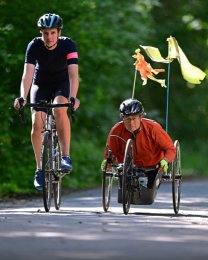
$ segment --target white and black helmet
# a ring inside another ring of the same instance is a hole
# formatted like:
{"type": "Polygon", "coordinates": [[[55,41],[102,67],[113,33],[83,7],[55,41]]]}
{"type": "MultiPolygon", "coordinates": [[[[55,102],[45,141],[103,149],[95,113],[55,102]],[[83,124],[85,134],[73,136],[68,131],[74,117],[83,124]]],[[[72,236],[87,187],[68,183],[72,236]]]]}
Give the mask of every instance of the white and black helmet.
{"type": "Polygon", "coordinates": [[[129,99],[124,100],[120,105],[120,114],[121,116],[125,116],[137,114],[145,114],[144,109],[144,108],[141,102],[136,99],[129,98],[129,99]]]}

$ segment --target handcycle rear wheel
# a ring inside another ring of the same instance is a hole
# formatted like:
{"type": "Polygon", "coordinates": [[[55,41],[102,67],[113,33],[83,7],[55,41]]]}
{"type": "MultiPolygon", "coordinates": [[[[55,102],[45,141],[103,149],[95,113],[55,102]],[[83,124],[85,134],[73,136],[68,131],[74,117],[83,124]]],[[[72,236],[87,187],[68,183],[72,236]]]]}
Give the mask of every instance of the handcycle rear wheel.
{"type": "Polygon", "coordinates": [[[180,145],[178,140],[177,139],[174,143],[174,145],[176,149],[176,155],[172,163],[172,192],[173,206],[175,214],[178,214],[180,206],[180,202],[181,186],[181,176],[182,178],[181,171],[181,160],[180,145]]]}
{"type": "Polygon", "coordinates": [[[122,198],[123,210],[124,214],[128,214],[130,207],[132,196],[132,186],[131,188],[133,173],[133,160],[134,162],[133,153],[133,143],[131,139],[128,139],[125,150],[124,160],[123,167],[122,189],[122,198]]]}
{"type": "Polygon", "coordinates": [[[102,187],[103,203],[103,208],[105,212],[107,212],[110,206],[112,190],[113,182],[112,165],[112,153],[109,149],[108,154],[108,156],[106,162],[105,167],[103,171],[102,183],[102,187]]]}
{"type": "Polygon", "coordinates": [[[42,148],[42,163],[43,181],[43,199],[45,211],[48,212],[50,211],[51,202],[52,194],[52,150],[51,137],[48,132],[45,132],[44,134],[42,148]]]}
{"type": "Polygon", "coordinates": [[[105,168],[102,174],[102,202],[104,211],[107,212],[110,206],[112,190],[113,180],[112,172],[109,172],[109,165],[111,165],[107,162],[105,166],[105,168]]]}
{"type": "Polygon", "coordinates": [[[58,210],[59,210],[61,205],[62,187],[62,178],[60,169],[61,167],[61,153],[59,144],[57,135],[56,137],[55,135],[54,140],[54,144],[53,142],[55,154],[55,163],[54,168],[53,191],[54,201],[55,209],[58,210]]]}

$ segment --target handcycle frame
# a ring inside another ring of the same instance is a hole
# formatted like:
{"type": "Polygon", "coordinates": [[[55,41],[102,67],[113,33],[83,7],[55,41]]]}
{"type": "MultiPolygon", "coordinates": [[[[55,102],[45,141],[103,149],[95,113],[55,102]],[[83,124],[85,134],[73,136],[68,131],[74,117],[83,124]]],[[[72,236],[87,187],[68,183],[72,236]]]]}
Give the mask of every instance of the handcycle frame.
{"type": "Polygon", "coordinates": [[[151,205],[154,201],[159,187],[162,182],[172,182],[172,195],[173,207],[175,214],[178,214],[180,206],[181,182],[182,178],[181,171],[181,162],[180,145],[178,140],[175,140],[174,145],[176,149],[176,155],[174,159],[169,166],[169,172],[165,175],[162,168],[141,168],[137,167],[134,163],[133,148],[133,143],[132,139],[128,139],[126,145],[125,151],[124,160],[122,164],[113,163],[113,156],[111,151],[109,149],[107,159],[105,167],[102,173],[102,202],[104,211],[107,212],[110,207],[113,184],[114,180],[118,181],[119,186],[118,193],[118,203],[121,203],[123,206],[123,210],[124,214],[128,214],[130,209],[130,204],[141,205],[151,205]],[[143,182],[144,178],[148,178],[147,177],[148,172],[155,170],[156,174],[152,187],[148,188],[143,182]]]}
{"type": "Polygon", "coordinates": [[[59,210],[61,205],[62,185],[62,179],[66,173],[61,170],[61,154],[58,137],[56,129],[56,125],[54,116],[52,110],[53,108],[70,107],[70,116],[72,121],[76,120],[75,119],[75,113],[74,108],[75,100],[72,96],[69,103],[54,104],[50,102],[44,100],[37,103],[28,103],[24,106],[23,105],[24,100],[20,98],[19,101],[20,105],[19,114],[21,120],[24,121],[24,107],[26,107],[42,109],[46,110],[46,117],[44,127],[42,132],[43,134],[41,154],[41,169],[43,173],[43,190],[42,194],[44,207],[46,212],[49,212],[51,207],[51,200],[53,194],[55,209],[59,210]]]}

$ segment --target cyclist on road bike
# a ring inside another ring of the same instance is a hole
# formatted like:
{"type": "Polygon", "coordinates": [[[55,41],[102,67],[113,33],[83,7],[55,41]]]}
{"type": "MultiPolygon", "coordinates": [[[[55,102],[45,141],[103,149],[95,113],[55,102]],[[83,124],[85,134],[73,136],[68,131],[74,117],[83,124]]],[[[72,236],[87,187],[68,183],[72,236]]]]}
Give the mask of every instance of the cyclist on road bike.
{"type": "MultiPolygon", "coordinates": [[[[41,33],[41,37],[36,37],[28,44],[25,58],[25,62],[20,90],[20,95],[24,100],[24,105],[26,105],[28,93],[30,92],[30,97],[31,103],[37,103],[42,100],[53,101],[53,103],[64,103],[68,102],[69,97],[75,97],[75,102],[74,109],[76,110],[79,106],[80,102],[77,96],[79,84],[78,75],[78,55],[76,45],[70,38],[61,36],[61,31],[63,27],[63,19],[58,15],[49,13],[41,16],[38,21],[37,25],[41,33]]],[[[61,169],[69,173],[72,169],[72,162],[70,156],[70,148],[71,130],[70,121],[68,116],[66,107],[54,109],[54,113],[59,140],[62,154],[61,169]]],[[[40,161],[42,138],[42,131],[46,114],[44,109],[38,109],[34,108],[31,110],[32,118],[32,123],[31,138],[37,166],[35,173],[34,185],[36,189],[41,190],[43,186],[43,177],[40,165],[40,161]]],[[[14,102],[14,108],[20,109],[19,98],[16,98],[14,102]]]]}
{"type": "MultiPolygon", "coordinates": [[[[122,121],[118,122],[112,127],[108,136],[106,148],[105,147],[104,159],[101,165],[101,169],[103,170],[106,163],[107,154],[109,149],[111,150],[115,161],[119,163],[123,163],[126,144],[125,140],[126,141],[130,138],[132,138],[134,142],[134,164],[139,167],[153,167],[158,168],[158,166],[163,167],[165,173],[168,169],[168,164],[174,159],[176,152],[173,141],[163,128],[156,122],[152,120],[145,118],[146,113],[144,112],[144,108],[141,102],[135,99],[130,98],[123,101],[120,106],[120,114],[122,121]]],[[[153,174],[151,179],[151,174],[149,174],[149,185],[150,187],[154,179],[153,174]]]]}

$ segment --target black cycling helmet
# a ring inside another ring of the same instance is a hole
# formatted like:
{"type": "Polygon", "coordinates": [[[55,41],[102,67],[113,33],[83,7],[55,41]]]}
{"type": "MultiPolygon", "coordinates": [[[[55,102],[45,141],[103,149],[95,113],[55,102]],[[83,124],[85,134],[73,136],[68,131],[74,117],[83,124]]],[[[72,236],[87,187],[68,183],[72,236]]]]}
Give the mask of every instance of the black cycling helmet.
{"type": "Polygon", "coordinates": [[[60,30],[63,28],[63,21],[61,17],[59,15],[55,14],[52,14],[48,13],[50,14],[45,14],[40,17],[37,23],[38,28],[41,29],[47,29],[56,28],[60,30]]]}
{"type": "Polygon", "coordinates": [[[136,99],[129,98],[129,99],[124,100],[120,105],[120,115],[123,116],[127,116],[137,114],[145,114],[144,112],[144,108],[141,102],[136,99]]]}

